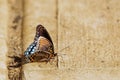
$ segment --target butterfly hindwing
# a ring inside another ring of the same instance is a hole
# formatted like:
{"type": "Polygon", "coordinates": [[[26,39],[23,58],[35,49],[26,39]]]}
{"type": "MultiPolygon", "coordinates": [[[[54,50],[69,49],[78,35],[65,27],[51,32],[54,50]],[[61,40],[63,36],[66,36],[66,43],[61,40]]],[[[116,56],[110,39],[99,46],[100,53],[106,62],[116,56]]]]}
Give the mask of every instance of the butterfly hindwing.
{"type": "Polygon", "coordinates": [[[53,45],[49,40],[44,37],[41,36],[38,40],[37,43],[37,50],[49,52],[49,53],[54,54],[54,50],[53,45]]]}
{"type": "Polygon", "coordinates": [[[36,51],[34,54],[30,55],[30,61],[33,62],[38,62],[49,61],[50,60],[52,56],[49,52],[41,51],[36,51]]]}

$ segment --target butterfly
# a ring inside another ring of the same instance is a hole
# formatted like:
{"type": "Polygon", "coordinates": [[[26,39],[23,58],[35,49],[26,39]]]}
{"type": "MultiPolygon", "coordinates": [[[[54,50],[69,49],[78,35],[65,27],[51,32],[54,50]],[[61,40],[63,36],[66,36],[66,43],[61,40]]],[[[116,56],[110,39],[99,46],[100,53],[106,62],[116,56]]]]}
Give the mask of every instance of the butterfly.
{"type": "Polygon", "coordinates": [[[36,32],[34,40],[28,47],[24,53],[21,57],[17,56],[11,56],[13,57],[9,56],[7,57],[14,58],[14,65],[13,63],[8,66],[10,67],[21,67],[19,66],[23,65],[27,63],[36,62],[48,62],[56,56],[57,56],[57,53],[54,52],[54,45],[51,38],[49,34],[45,28],[46,27],[41,26],[43,25],[38,25],[36,28],[36,32]]]}
{"type": "Polygon", "coordinates": [[[22,58],[23,64],[33,62],[47,62],[51,60],[49,59],[52,59],[58,54],[54,52],[54,46],[51,38],[48,32],[45,28],[46,27],[41,26],[43,25],[38,25],[36,28],[36,34],[34,40],[29,46],[24,53],[22,58]]]}

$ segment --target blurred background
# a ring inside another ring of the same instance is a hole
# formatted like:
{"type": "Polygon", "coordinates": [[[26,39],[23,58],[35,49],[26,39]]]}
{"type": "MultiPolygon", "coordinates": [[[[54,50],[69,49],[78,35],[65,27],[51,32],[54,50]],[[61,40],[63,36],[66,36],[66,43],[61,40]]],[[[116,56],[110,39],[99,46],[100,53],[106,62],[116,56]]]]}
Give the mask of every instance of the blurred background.
{"type": "Polygon", "coordinates": [[[119,47],[120,41],[120,0],[0,0],[0,80],[22,80],[18,77],[22,77],[20,73],[22,69],[16,68],[18,69],[8,69],[7,66],[13,60],[6,56],[12,56],[22,54],[29,45],[34,40],[36,26],[40,24],[44,26],[47,29],[51,36],[55,47],[55,52],[59,53],[58,60],[56,60],[55,64],[42,64],[38,63],[28,64],[23,66],[22,73],[24,76],[23,80],[41,80],[39,79],[46,80],[88,80],[120,80],[120,45],[119,47]]]}

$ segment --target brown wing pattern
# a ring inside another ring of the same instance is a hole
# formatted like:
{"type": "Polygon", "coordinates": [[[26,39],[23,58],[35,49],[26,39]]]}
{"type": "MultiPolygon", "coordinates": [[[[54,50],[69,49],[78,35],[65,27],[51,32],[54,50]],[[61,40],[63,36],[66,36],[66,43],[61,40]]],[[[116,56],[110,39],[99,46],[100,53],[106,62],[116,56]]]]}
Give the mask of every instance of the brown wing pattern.
{"type": "Polygon", "coordinates": [[[38,40],[38,41],[37,45],[38,43],[37,47],[38,49],[37,50],[49,52],[49,53],[54,54],[53,44],[47,39],[41,36],[38,40]]]}
{"type": "Polygon", "coordinates": [[[54,57],[54,55],[49,53],[49,52],[42,51],[38,51],[36,52],[30,56],[30,61],[33,62],[41,62],[48,61],[54,57]]]}
{"type": "Polygon", "coordinates": [[[36,34],[34,40],[36,40],[37,41],[40,36],[42,36],[49,40],[52,44],[53,44],[52,40],[49,34],[45,28],[41,25],[38,25],[36,29],[36,34]]]}

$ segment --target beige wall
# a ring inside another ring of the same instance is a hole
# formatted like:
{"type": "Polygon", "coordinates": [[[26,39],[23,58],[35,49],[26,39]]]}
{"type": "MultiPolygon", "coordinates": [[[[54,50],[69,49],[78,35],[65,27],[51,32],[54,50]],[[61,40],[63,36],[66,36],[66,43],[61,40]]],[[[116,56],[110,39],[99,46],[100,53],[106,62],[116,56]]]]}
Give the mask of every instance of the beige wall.
{"type": "Polygon", "coordinates": [[[6,61],[7,47],[6,39],[7,37],[7,26],[8,16],[7,9],[8,11],[7,5],[7,1],[5,0],[0,0],[0,80],[6,80],[7,78],[7,72],[6,61]]]}
{"type": "Polygon", "coordinates": [[[120,0],[33,0],[10,0],[12,1],[6,0],[0,0],[0,29],[0,51],[1,49],[0,58],[0,80],[6,80],[7,78],[19,80],[22,72],[22,76],[23,80],[78,80],[119,80],[120,78],[120,51],[120,23],[120,0]],[[22,70],[18,68],[7,69],[7,65],[12,61],[12,59],[5,56],[11,56],[15,55],[22,54],[29,45],[33,40],[35,33],[35,29],[38,24],[42,24],[46,27],[52,38],[53,42],[55,46],[55,50],[58,54],[58,62],[56,58],[53,62],[47,63],[33,63],[24,65],[22,70]],[[6,76],[9,75],[9,77],[6,76]],[[7,60],[7,64],[6,63],[7,60]],[[58,63],[58,67],[57,64],[58,63]]]}

